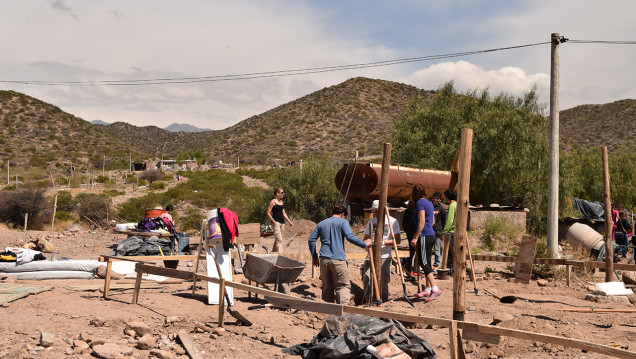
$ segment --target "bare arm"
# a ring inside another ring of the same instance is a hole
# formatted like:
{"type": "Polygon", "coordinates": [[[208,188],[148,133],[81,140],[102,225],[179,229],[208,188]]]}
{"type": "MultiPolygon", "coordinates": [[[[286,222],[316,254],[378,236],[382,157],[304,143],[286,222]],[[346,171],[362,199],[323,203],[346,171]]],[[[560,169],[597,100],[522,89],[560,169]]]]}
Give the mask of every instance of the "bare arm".
{"type": "Polygon", "coordinates": [[[282,212],[285,219],[289,224],[291,228],[292,227],[294,226],[294,225],[288,217],[284,208],[282,212]]]}
{"type": "Polygon", "coordinates": [[[272,223],[275,222],[271,214],[274,204],[274,200],[271,200],[269,203],[268,207],[266,212],[267,216],[272,223]]]}
{"type": "Polygon", "coordinates": [[[419,210],[418,213],[418,224],[417,229],[415,233],[414,238],[411,239],[411,246],[416,246],[418,236],[419,236],[423,229],[425,224],[425,219],[426,213],[425,215],[425,210],[419,210]]]}

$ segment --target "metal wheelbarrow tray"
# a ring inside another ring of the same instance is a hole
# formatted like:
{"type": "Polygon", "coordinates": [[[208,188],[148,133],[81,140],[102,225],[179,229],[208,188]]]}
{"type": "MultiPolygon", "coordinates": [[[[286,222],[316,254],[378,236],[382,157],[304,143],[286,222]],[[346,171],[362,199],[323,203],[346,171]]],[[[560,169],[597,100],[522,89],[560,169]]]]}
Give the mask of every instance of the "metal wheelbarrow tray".
{"type": "Polygon", "coordinates": [[[267,284],[275,284],[275,290],[278,290],[280,283],[292,283],[297,279],[306,266],[304,263],[286,257],[278,254],[257,254],[247,253],[244,271],[245,278],[262,285],[267,284]]]}

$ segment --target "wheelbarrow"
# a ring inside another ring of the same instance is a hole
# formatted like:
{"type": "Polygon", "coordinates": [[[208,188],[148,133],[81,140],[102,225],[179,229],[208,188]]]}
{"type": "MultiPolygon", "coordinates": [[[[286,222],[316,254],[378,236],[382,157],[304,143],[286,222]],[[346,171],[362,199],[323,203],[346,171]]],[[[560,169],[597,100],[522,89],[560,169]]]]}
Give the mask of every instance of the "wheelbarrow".
{"type": "MultiPolygon", "coordinates": [[[[247,253],[245,264],[243,270],[245,278],[249,280],[249,285],[253,281],[266,287],[265,284],[274,284],[274,291],[286,293],[287,288],[281,288],[281,285],[285,283],[290,284],[295,281],[302,272],[306,266],[304,263],[292,259],[278,254],[257,254],[247,253]]],[[[251,298],[251,292],[248,292],[248,297],[251,298]]]]}

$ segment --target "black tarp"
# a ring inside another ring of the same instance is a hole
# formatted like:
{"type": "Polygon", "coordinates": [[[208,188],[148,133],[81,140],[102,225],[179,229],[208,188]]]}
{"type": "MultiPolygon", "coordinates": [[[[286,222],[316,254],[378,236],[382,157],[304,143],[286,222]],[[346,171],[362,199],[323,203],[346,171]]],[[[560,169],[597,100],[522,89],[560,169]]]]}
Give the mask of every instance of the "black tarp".
{"type": "Polygon", "coordinates": [[[594,202],[583,200],[584,199],[572,198],[572,208],[582,213],[585,218],[597,220],[604,221],[604,207],[602,203],[598,202],[594,202]]]}
{"type": "Polygon", "coordinates": [[[111,256],[141,256],[166,255],[172,254],[172,240],[168,238],[160,238],[156,236],[149,237],[139,236],[132,236],[119,243],[116,249],[111,254],[111,256]]]}
{"type": "Polygon", "coordinates": [[[321,330],[310,343],[299,344],[283,349],[284,353],[291,355],[298,355],[305,359],[356,358],[374,358],[366,349],[368,345],[377,346],[386,342],[392,342],[399,348],[413,358],[436,358],[435,353],[430,344],[405,328],[400,322],[368,316],[353,314],[348,314],[341,316],[328,316],[321,330]]]}

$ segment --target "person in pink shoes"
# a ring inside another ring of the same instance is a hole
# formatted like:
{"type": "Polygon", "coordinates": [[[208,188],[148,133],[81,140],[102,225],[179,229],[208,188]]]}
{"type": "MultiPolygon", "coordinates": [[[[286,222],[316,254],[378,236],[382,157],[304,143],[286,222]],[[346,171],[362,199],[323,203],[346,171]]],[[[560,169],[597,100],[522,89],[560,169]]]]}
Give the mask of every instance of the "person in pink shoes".
{"type": "Polygon", "coordinates": [[[426,302],[430,302],[443,292],[435,285],[434,273],[429,260],[422,260],[431,258],[432,253],[435,242],[435,232],[433,228],[434,220],[434,207],[432,202],[426,198],[426,190],[423,184],[419,183],[413,186],[412,195],[412,199],[416,207],[417,229],[410,241],[411,246],[420,248],[420,254],[417,259],[420,263],[424,270],[426,283],[425,290],[415,295],[416,298],[426,298],[426,302]]]}

